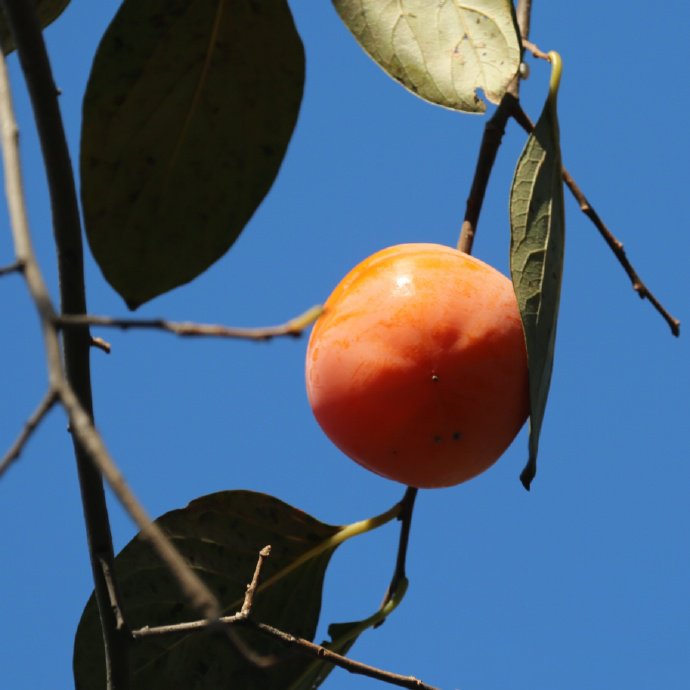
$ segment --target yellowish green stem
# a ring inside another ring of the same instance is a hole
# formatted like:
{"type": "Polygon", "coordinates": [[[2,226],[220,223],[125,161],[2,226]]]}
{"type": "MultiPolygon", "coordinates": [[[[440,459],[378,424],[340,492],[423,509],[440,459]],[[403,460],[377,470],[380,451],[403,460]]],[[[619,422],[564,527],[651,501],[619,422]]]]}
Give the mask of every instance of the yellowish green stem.
{"type": "Polygon", "coordinates": [[[323,308],[320,304],[312,307],[305,312],[289,322],[288,327],[298,333],[304,330],[316,321],[323,312],[323,308]]]}
{"type": "Polygon", "coordinates": [[[553,107],[555,107],[562,73],[562,61],[560,55],[555,51],[549,51],[548,56],[551,66],[551,74],[549,86],[549,98],[553,107]]]}
{"type": "MultiPolygon", "coordinates": [[[[304,553],[297,559],[263,582],[256,590],[257,594],[267,589],[283,578],[309,561],[319,556],[325,552],[334,549],[341,544],[351,538],[368,532],[378,528],[397,518],[400,514],[402,507],[401,503],[396,503],[392,508],[377,516],[340,527],[337,532],[327,539],[304,553]]],[[[229,605],[224,611],[231,611],[238,610],[242,603],[241,599],[229,605]]]]}

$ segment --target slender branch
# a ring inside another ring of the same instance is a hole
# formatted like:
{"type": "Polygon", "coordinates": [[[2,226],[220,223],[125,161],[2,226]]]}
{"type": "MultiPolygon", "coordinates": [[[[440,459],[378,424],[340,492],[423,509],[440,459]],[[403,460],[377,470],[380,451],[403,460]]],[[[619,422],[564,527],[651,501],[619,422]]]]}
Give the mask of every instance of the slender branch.
{"type": "MultiPolygon", "coordinates": [[[[57,317],[35,257],[27,220],[18,147],[18,135],[4,59],[0,54],[0,122],[2,126],[2,146],[6,189],[16,256],[24,266],[24,277],[41,321],[51,388],[67,412],[73,437],[80,459],[80,471],[94,473],[102,492],[101,473],[105,477],[116,495],[138,525],[142,533],[165,563],[192,605],[202,616],[213,619],[218,617],[219,604],[206,586],[186,563],[167,537],[145,512],[124,480],[93,424],[91,415],[74,390],[63,368],[58,336],[54,324],[57,317]]],[[[97,544],[90,538],[94,578],[106,645],[109,654],[106,658],[109,690],[128,688],[127,647],[129,637],[118,623],[116,610],[111,606],[111,595],[114,591],[114,580],[107,581],[103,574],[113,572],[112,546],[104,551],[105,543],[97,544]]],[[[17,17],[8,13],[16,11],[15,3],[2,0],[6,13],[15,25],[17,17]]],[[[106,530],[109,539],[107,512],[98,527],[106,530]]],[[[21,52],[23,42],[16,40],[21,52]]],[[[82,375],[76,383],[85,383],[82,375]]],[[[21,20],[27,20],[20,9],[21,20]]]]}
{"type": "MultiPolygon", "coordinates": [[[[72,167],[57,98],[57,92],[34,4],[18,0],[1,0],[1,5],[11,30],[31,100],[44,159],[52,210],[60,283],[61,311],[69,313],[86,313],[80,219],[72,167]]],[[[127,638],[118,626],[102,564],[107,563],[109,572],[113,572],[114,556],[105,494],[100,474],[79,442],[73,437],[95,593],[99,611],[105,651],[108,690],[123,690],[129,686],[127,638]]],[[[55,311],[45,292],[41,297],[42,306],[37,302],[42,319],[49,362],[49,373],[56,390],[63,394],[69,389],[75,404],[89,420],[93,417],[89,359],[90,339],[86,328],[67,333],[63,339],[64,369],[60,355],[57,334],[47,320],[55,311]]],[[[28,225],[21,232],[28,239],[28,225]]],[[[14,122],[14,115],[10,112],[8,122],[14,122]]],[[[23,197],[19,196],[16,203],[23,205],[23,197]]],[[[33,276],[39,272],[34,264],[33,276]]]]}
{"type": "MultiPolygon", "coordinates": [[[[563,180],[578,204],[582,212],[589,218],[611,250],[630,279],[634,291],[643,299],[647,299],[667,323],[674,336],[680,336],[680,321],[669,313],[641,279],[627,257],[624,246],[609,229],[592,206],[583,192],[564,166],[562,172],[563,180]]],[[[519,103],[514,103],[513,118],[526,132],[531,133],[534,128],[534,124],[519,103]]]]}
{"type": "Polygon", "coordinates": [[[526,39],[523,39],[522,44],[524,49],[528,50],[534,57],[548,61],[550,60],[548,53],[543,52],[537,45],[526,39]]]}
{"type": "Polygon", "coordinates": [[[333,664],[351,673],[365,676],[382,681],[395,686],[418,690],[439,690],[412,676],[405,676],[380,669],[354,660],[339,654],[322,646],[295,636],[263,623],[258,623],[245,619],[238,623],[242,624],[280,641],[302,654],[333,664]]]}
{"type": "Polygon", "coordinates": [[[239,614],[247,617],[250,615],[253,604],[254,596],[257,588],[260,575],[265,559],[269,557],[271,552],[271,546],[267,544],[259,553],[259,557],[256,565],[254,574],[250,583],[247,587],[244,601],[239,614]]]}
{"type": "Polygon", "coordinates": [[[247,588],[241,609],[235,614],[218,618],[211,620],[207,618],[186,623],[151,627],[147,626],[131,632],[132,639],[137,639],[185,634],[204,629],[210,629],[215,630],[219,628],[224,632],[235,648],[245,661],[258,668],[267,668],[275,664],[276,660],[273,656],[259,654],[250,648],[230,625],[249,618],[260,575],[265,560],[270,555],[271,549],[270,545],[263,548],[260,552],[252,579],[247,588]]]}
{"type": "MultiPolygon", "coordinates": [[[[475,172],[467,202],[458,245],[459,250],[469,254],[471,253],[479,219],[487,187],[500,145],[509,119],[515,103],[518,103],[520,77],[518,73],[511,82],[498,107],[490,119],[486,123],[475,168],[475,172]]],[[[520,34],[523,40],[528,37],[530,24],[531,0],[518,0],[516,12],[520,34]]]]}
{"type": "Polygon", "coordinates": [[[61,401],[67,412],[70,420],[70,430],[90,460],[104,477],[122,505],[140,529],[142,538],[148,541],[154,550],[165,564],[192,607],[205,617],[213,620],[218,617],[220,610],[218,601],[208,588],[189,566],[164,532],[150,517],[133,493],[116,465],[87,413],[81,406],[72,389],[66,385],[61,385],[60,390],[61,401]]]}
{"type": "Polygon", "coordinates": [[[62,329],[82,328],[86,326],[95,326],[117,328],[124,330],[137,329],[160,330],[180,336],[210,336],[214,337],[259,340],[267,340],[274,337],[285,336],[297,337],[318,318],[322,311],[321,306],[314,306],[299,316],[281,325],[256,328],[248,328],[228,327],[220,325],[185,322],[176,322],[159,319],[134,319],[128,318],[122,319],[102,316],[86,315],[61,315],[56,318],[55,325],[62,329]]]}
{"type": "Polygon", "coordinates": [[[158,626],[145,626],[139,629],[134,630],[130,633],[134,639],[143,639],[147,638],[172,636],[186,634],[206,629],[212,628],[219,624],[227,626],[234,624],[246,617],[243,613],[239,612],[231,615],[219,617],[215,622],[204,619],[174,624],[158,626]]]}
{"type": "Polygon", "coordinates": [[[508,101],[515,98],[507,92],[503,97],[497,109],[485,125],[470,192],[466,202],[466,208],[457,249],[471,255],[477,227],[487,187],[500,145],[504,134],[510,111],[508,101]]]}
{"type": "MultiPolygon", "coordinates": [[[[240,610],[232,615],[222,617],[214,621],[198,620],[169,625],[151,627],[147,626],[130,632],[133,638],[138,639],[186,634],[223,625],[230,631],[237,625],[245,625],[267,636],[280,641],[302,654],[331,663],[353,673],[363,675],[404,688],[415,688],[419,690],[437,690],[437,689],[411,676],[404,676],[361,663],[335,652],[331,649],[285,632],[269,625],[251,620],[250,618],[254,597],[264,587],[258,587],[258,581],[264,560],[270,553],[270,545],[260,551],[253,577],[248,587],[240,610]]],[[[409,536],[410,523],[417,489],[408,488],[401,502],[399,518],[402,522],[400,544],[395,571],[388,594],[379,611],[368,621],[363,622],[363,627],[370,627],[377,616],[382,618],[373,627],[380,625],[390,609],[394,608],[402,594],[406,583],[405,572],[405,558],[409,536]]]]}
{"type": "Polygon", "coordinates": [[[126,623],[123,611],[120,604],[114,573],[110,570],[110,563],[105,559],[101,559],[99,563],[102,571],[103,577],[106,583],[110,601],[110,605],[115,617],[117,629],[121,631],[126,631],[126,623]]]}
{"type": "Polygon", "coordinates": [[[516,9],[516,17],[521,36],[523,39],[523,43],[528,37],[530,32],[532,0],[519,0],[516,9]]]}
{"type": "Polygon", "coordinates": [[[110,343],[99,337],[91,336],[91,343],[92,347],[99,349],[105,353],[109,355],[111,351],[111,347],[110,343]]]}
{"type": "Polygon", "coordinates": [[[227,626],[242,625],[250,627],[266,636],[278,640],[301,654],[331,663],[355,674],[364,675],[400,687],[421,690],[439,690],[414,677],[397,674],[362,663],[337,653],[323,646],[285,632],[267,624],[255,622],[241,611],[233,615],[223,617],[212,623],[206,620],[200,620],[168,626],[146,627],[131,632],[135,639],[183,634],[205,629],[220,624],[227,626]]]}
{"type": "Polygon", "coordinates": [[[54,389],[50,389],[46,394],[33,413],[27,420],[22,430],[15,441],[7,452],[0,461],[0,478],[13,462],[19,458],[23,449],[31,436],[41,422],[59,399],[54,389]]]}
{"type": "Polygon", "coordinates": [[[145,626],[132,632],[132,638],[139,639],[184,634],[216,626],[220,624],[225,626],[234,624],[250,616],[254,598],[258,585],[259,578],[265,561],[269,556],[271,551],[271,545],[265,547],[260,551],[252,579],[247,588],[241,609],[234,614],[221,617],[215,621],[205,619],[182,623],[160,626],[145,626]]]}
{"type": "Polygon", "coordinates": [[[627,257],[623,244],[616,238],[601,219],[596,211],[591,205],[568,171],[563,167],[563,178],[565,183],[578,203],[581,210],[591,221],[595,226],[620,263],[630,280],[634,291],[638,294],[641,299],[647,299],[668,324],[673,335],[677,337],[680,335],[680,321],[668,312],[656,297],[642,281],[627,257]]]}
{"type": "Polygon", "coordinates": [[[6,266],[0,267],[0,277],[6,275],[14,273],[21,273],[24,268],[23,264],[19,261],[15,261],[15,262],[6,266]]]}
{"type": "Polygon", "coordinates": [[[380,669],[354,660],[308,640],[293,635],[266,624],[253,621],[241,611],[233,615],[223,617],[212,623],[207,620],[200,620],[166,626],[146,627],[132,631],[132,636],[136,639],[184,634],[212,627],[221,624],[225,626],[244,625],[250,627],[266,636],[278,640],[301,654],[331,663],[355,674],[364,675],[400,687],[421,690],[439,690],[412,676],[405,676],[380,669]]]}

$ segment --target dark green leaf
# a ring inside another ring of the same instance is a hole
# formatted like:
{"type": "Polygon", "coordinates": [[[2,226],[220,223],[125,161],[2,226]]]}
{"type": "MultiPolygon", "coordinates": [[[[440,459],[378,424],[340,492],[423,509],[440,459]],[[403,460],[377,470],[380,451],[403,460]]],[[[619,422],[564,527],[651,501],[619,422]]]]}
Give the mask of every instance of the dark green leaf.
{"type": "MultiPolygon", "coordinates": [[[[319,617],[323,579],[328,562],[336,547],[330,546],[316,557],[308,560],[271,585],[270,578],[313,548],[324,545],[341,528],[323,524],[306,514],[270,496],[244,491],[229,491],[214,494],[195,500],[186,508],[166,513],[157,522],[168,534],[186,559],[217,595],[228,616],[239,609],[262,547],[271,544],[272,551],[263,568],[261,581],[270,584],[256,594],[252,614],[255,619],[306,639],[313,639],[319,617]]],[[[259,670],[240,657],[223,634],[196,631],[185,635],[147,638],[133,642],[131,650],[132,690],[152,690],[240,688],[244,690],[283,690],[302,674],[309,660],[299,656],[290,656],[269,669],[259,670]]],[[[134,538],[116,558],[116,570],[128,623],[132,629],[195,620],[198,616],[188,609],[166,569],[144,541],[134,538]]],[[[75,638],[74,671],[77,690],[105,690],[104,656],[96,604],[92,595],[83,613],[75,638]]],[[[284,654],[284,647],[252,630],[241,628],[243,639],[260,654],[284,654]]]]}
{"type": "Polygon", "coordinates": [[[486,106],[476,93],[480,87],[491,102],[498,103],[510,82],[516,74],[520,63],[520,44],[511,0],[448,0],[444,2],[431,2],[427,0],[406,0],[402,2],[383,2],[379,0],[332,0],[337,12],[363,48],[388,74],[420,97],[447,108],[474,113],[485,112],[486,106]]]}
{"type": "Polygon", "coordinates": [[[528,490],[535,475],[539,438],[547,400],[552,370],[563,265],[565,227],[562,172],[555,93],[552,93],[533,132],[529,137],[518,163],[512,184],[510,200],[511,236],[511,271],[522,319],[528,353],[531,409],[530,420],[529,459],[520,480],[528,490]]]}
{"type": "MultiPolygon", "coordinates": [[[[70,0],[32,0],[35,6],[35,10],[41,27],[45,28],[61,15],[65,8],[69,4],[70,0]]],[[[0,46],[4,54],[8,54],[15,49],[14,41],[6,19],[3,10],[0,8],[0,46]]]]}
{"type": "Polygon", "coordinates": [[[98,48],[85,96],[80,160],[83,208],[88,239],[93,253],[106,278],[132,308],[198,276],[228,250],[263,199],[275,179],[296,122],[304,81],[304,52],[286,0],[146,0],[125,0],[98,48]]]}

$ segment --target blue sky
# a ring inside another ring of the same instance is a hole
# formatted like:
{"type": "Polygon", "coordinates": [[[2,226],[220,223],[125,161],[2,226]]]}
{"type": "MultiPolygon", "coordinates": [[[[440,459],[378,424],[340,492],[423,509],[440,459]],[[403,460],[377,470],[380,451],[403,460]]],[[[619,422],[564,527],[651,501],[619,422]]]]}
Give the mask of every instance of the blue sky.
{"type": "MultiPolygon", "coordinates": [[[[527,455],[524,431],[497,465],[465,486],[420,493],[412,531],[407,598],[385,625],[364,635],[353,649],[355,659],[418,677],[445,690],[685,689],[690,671],[690,554],[688,547],[690,459],[687,425],[690,361],[687,335],[676,340],[648,303],[641,302],[597,233],[568,196],[566,262],[554,377],[542,436],[539,474],[529,495],[517,480],[527,455]]],[[[397,85],[363,54],[328,3],[294,0],[291,4],[307,53],[307,84],[300,120],[277,182],[233,249],[197,281],[149,303],[137,315],[240,325],[277,324],[323,300],[346,271],[375,250],[404,241],[456,243],[484,120],[427,105],[397,85]]],[[[97,425],[136,493],[154,516],[184,505],[195,497],[222,489],[243,488],[270,493],[328,523],[347,523],[382,512],[402,496],[403,487],[365,472],[332,446],[311,418],[302,381],[306,339],[256,343],[178,339],[159,333],[96,332],[112,343],[112,354],[92,353],[97,425]]],[[[684,70],[690,10],[684,2],[667,3],[665,13],[650,13],[646,3],[589,3],[534,3],[531,38],[543,49],[560,51],[565,66],[559,100],[564,163],[622,242],[641,276],[675,315],[688,325],[687,134],[683,116],[690,105],[684,70]]],[[[0,683],[15,690],[70,687],[72,639],[81,611],[92,588],[74,465],[63,414],[54,410],[12,470],[0,481],[0,619],[0,683]]],[[[45,369],[37,321],[20,278],[2,278],[0,445],[4,452],[46,389],[45,369]]],[[[322,638],[327,623],[364,617],[376,610],[392,572],[398,532],[390,526],[343,546],[333,560],[324,591],[322,638]]],[[[73,156],[77,159],[81,100],[95,46],[119,3],[75,1],[47,34],[73,156]]],[[[34,240],[45,275],[56,295],[55,259],[43,172],[16,58],[10,58],[34,240]]],[[[504,141],[481,217],[475,255],[507,271],[508,185],[525,136],[512,124],[504,141]]],[[[125,315],[126,309],[89,256],[87,260],[88,303],[93,314],[125,315]]],[[[524,107],[536,118],[545,94],[549,67],[530,59],[532,76],[523,86],[524,107]]],[[[118,550],[133,537],[136,528],[112,500],[113,534],[118,550]]],[[[384,685],[336,670],[325,687],[363,690],[384,685]]],[[[5,212],[0,219],[0,265],[13,257],[5,212]]]]}

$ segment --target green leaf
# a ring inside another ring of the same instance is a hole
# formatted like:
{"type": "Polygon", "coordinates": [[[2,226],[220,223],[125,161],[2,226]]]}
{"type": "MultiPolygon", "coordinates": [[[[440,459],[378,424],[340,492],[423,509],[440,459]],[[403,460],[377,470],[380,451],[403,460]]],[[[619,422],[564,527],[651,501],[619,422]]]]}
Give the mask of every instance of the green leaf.
{"type": "MultiPolygon", "coordinates": [[[[326,567],[339,541],[330,541],[342,528],[324,524],[273,497],[246,491],[226,491],[199,498],[185,508],[167,513],[157,520],[188,562],[217,595],[228,616],[240,609],[247,585],[253,574],[260,549],[271,544],[271,555],[265,562],[260,579],[267,587],[257,590],[252,611],[252,618],[311,641],[316,630],[321,604],[321,594],[326,567]],[[270,578],[297,561],[297,566],[272,583],[270,578]],[[304,556],[316,547],[326,547],[312,559],[304,556]]],[[[246,690],[282,690],[302,674],[310,660],[294,655],[267,669],[258,669],[238,655],[225,636],[203,630],[182,635],[144,638],[133,642],[130,652],[132,671],[132,690],[168,690],[175,688],[214,690],[231,687],[246,690]]],[[[190,621],[199,618],[185,604],[167,570],[146,543],[135,537],[116,558],[116,571],[128,624],[132,629],[190,621]]],[[[84,611],[76,634],[74,656],[75,683],[78,690],[105,690],[105,662],[96,602],[92,594],[84,611]]],[[[260,654],[285,654],[284,646],[249,629],[235,627],[247,644],[260,654]]]]}
{"type": "Polygon", "coordinates": [[[553,71],[558,73],[542,113],[519,159],[512,184],[510,199],[511,241],[511,272],[524,329],[528,356],[531,406],[530,419],[529,460],[520,477],[523,484],[528,490],[535,475],[540,432],[545,411],[552,372],[563,266],[565,229],[562,170],[556,102],[556,95],[560,70],[560,58],[553,71]]]}
{"type": "Polygon", "coordinates": [[[489,101],[498,103],[518,69],[521,55],[519,37],[511,0],[447,0],[443,2],[431,2],[427,0],[400,0],[393,2],[378,0],[332,0],[337,12],[363,48],[388,74],[421,98],[451,109],[474,113],[484,112],[487,106],[475,93],[480,87],[489,101]]]}
{"type": "MultiPolygon", "coordinates": [[[[42,28],[46,27],[58,18],[69,4],[70,0],[33,0],[37,17],[42,28]]],[[[0,9],[0,47],[5,55],[9,54],[15,49],[15,45],[11,32],[4,14],[4,10],[0,9]]]]}
{"type": "Polygon", "coordinates": [[[304,77],[304,52],[286,0],[146,0],[125,0],[102,40],[95,57],[84,101],[80,159],[82,198],[87,237],[96,260],[106,278],[132,308],[195,278],[223,255],[234,242],[274,182],[294,128],[302,96],[304,77]]]}

